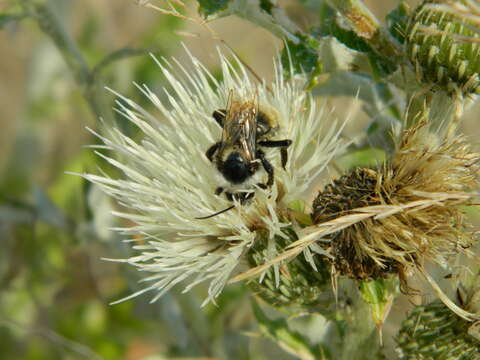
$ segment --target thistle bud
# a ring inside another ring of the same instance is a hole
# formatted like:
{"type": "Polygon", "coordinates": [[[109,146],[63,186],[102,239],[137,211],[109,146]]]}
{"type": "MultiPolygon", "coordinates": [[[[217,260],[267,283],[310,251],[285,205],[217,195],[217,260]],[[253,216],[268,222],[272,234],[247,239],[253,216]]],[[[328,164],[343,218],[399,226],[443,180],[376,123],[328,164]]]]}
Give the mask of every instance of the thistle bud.
{"type": "MultiPolygon", "coordinates": [[[[274,266],[269,268],[262,279],[254,279],[248,283],[254,293],[271,305],[276,306],[298,305],[303,306],[316,304],[320,295],[330,283],[330,272],[324,261],[317,255],[313,255],[311,262],[307,261],[303,254],[294,258],[292,261],[278,265],[278,277],[274,266]]],[[[249,255],[249,263],[253,267],[263,264],[268,257],[268,241],[259,240],[255,244],[249,255]]],[[[276,252],[280,252],[297,239],[293,232],[287,232],[285,237],[276,236],[273,240],[276,252]]]]}
{"type": "Polygon", "coordinates": [[[398,350],[401,360],[435,360],[439,359],[452,360],[476,360],[480,359],[480,341],[469,334],[469,330],[472,326],[472,323],[460,318],[449,309],[442,302],[436,301],[426,305],[416,306],[407,319],[403,321],[402,326],[397,336],[398,350]]]}
{"type": "Polygon", "coordinates": [[[464,95],[475,93],[480,93],[480,4],[477,0],[463,1],[435,0],[425,0],[413,11],[406,33],[406,47],[407,55],[414,67],[419,80],[426,83],[433,84],[434,89],[440,89],[445,90],[449,93],[460,93],[464,95]]]}

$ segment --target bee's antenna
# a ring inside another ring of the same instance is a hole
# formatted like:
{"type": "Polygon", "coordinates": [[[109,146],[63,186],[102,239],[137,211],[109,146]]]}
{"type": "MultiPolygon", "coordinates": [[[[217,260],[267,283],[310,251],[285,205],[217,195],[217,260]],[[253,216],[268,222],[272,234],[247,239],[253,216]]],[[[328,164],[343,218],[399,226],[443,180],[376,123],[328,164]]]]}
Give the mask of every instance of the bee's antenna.
{"type": "Polygon", "coordinates": [[[207,216],[201,217],[195,217],[195,219],[206,219],[211,218],[218,215],[228,211],[234,208],[236,206],[234,205],[229,206],[229,207],[219,211],[213,214],[207,216]]]}
{"type": "MultiPolygon", "coordinates": [[[[223,44],[236,58],[250,73],[260,84],[263,82],[262,79],[249,64],[245,62],[237,52],[223,39],[217,36],[217,40],[223,44]]],[[[267,90],[271,92],[271,89],[267,86],[266,85],[267,90]]]]}

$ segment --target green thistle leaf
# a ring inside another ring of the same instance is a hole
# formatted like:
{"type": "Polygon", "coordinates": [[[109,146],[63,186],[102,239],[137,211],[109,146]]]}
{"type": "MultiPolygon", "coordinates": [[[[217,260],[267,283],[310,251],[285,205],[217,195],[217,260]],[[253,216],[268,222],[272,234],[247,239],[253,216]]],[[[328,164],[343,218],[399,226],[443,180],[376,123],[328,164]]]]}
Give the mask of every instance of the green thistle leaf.
{"type": "Polygon", "coordinates": [[[320,61],[318,52],[320,44],[320,42],[311,36],[300,33],[296,33],[295,36],[297,36],[300,41],[296,43],[288,39],[281,55],[282,66],[286,69],[290,69],[295,73],[305,73],[309,75],[310,81],[306,88],[310,88],[316,85],[316,77],[322,73],[322,65],[320,61]]]}
{"type": "Polygon", "coordinates": [[[399,6],[389,13],[386,17],[387,24],[390,34],[398,41],[402,44],[405,42],[405,38],[410,15],[409,8],[408,4],[404,1],[402,1],[399,6]]]}
{"type": "Polygon", "coordinates": [[[0,29],[2,29],[6,26],[11,23],[17,22],[21,20],[27,16],[26,14],[10,14],[0,13],[0,29]]]}
{"type": "Polygon", "coordinates": [[[360,292],[363,298],[369,305],[371,309],[373,319],[379,332],[387,316],[388,316],[394,297],[396,291],[395,290],[396,279],[379,279],[372,281],[360,281],[360,292]]]}
{"type": "Polygon", "coordinates": [[[225,10],[228,6],[231,0],[198,0],[199,6],[199,13],[207,17],[221,11],[225,10]]]}

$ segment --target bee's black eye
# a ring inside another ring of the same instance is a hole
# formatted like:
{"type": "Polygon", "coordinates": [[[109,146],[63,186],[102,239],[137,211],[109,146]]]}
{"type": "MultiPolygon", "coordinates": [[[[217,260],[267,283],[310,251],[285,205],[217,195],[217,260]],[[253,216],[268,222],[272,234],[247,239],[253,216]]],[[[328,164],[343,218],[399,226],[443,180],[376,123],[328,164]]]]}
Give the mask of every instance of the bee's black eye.
{"type": "Polygon", "coordinates": [[[240,153],[236,152],[232,152],[223,163],[221,171],[224,177],[230,182],[235,184],[239,184],[243,182],[252,175],[249,165],[246,160],[242,157],[240,153]]]}

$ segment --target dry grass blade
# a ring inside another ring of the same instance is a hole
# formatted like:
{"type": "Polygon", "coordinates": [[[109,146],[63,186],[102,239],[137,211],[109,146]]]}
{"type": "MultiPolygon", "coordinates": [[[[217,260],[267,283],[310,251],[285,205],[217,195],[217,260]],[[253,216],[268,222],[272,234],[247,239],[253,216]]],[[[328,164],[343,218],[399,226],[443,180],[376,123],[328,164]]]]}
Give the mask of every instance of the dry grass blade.
{"type": "Polygon", "coordinates": [[[451,310],[460,317],[466,320],[471,322],[475,321],[480,320],[480,315],[474,314],[467,311],[461,308],[452,301],[448,297],[439,286],[435,280],[428,274],[422,266],[418,266],[417,269],[419,273],[423,275],[423,276],[428,282],[431,286],[437,295],[440,300],[451,310]]]}
{"type": "Polygon", "coordinates": [[[254,276],[259,275],[273,265],[278,263],[284,260],[290,259],[300,254],[303,250],[303,248],[296,248],[285,251],[277,257],[259,266],[253,268],[236,276],[229,281],[229,283],[233,283],[245,280],[254,276]]]}
{"type": "Polygon", "coordinates": [[[480,43],[480,38],[475,37],[456,34],[452,34],[451,32],[441,31],[443,30],[434,29],[430,27],[422,26],[418,26],[418,31],[429,35],[448,36],[453,39],[460,42],[471,43],[480,43]]]}
{"type": "Polygon", "coordinates": [[[438,205],[439,202],[447,200],[464,200],[470,198],[475,195],[464,193],[457,193],[455,194],[440,194],[440,197],[436,199],[427,199],[400,205],[387,205],[371,206],[352,210],[355,214],[346,215],[327,222],[305,228],[302,232],[308,234],[293,243],[281,254],[275,258],[261,265],[251,269],[236,276],[229,282],[231,283],[241,281],[258,275],[273,265],[292,258],[298,255],[309,246],[315,242],[326,236],[344,229],[369,218],[379,219],[405,211],[412,211],[424,209],[429,206],[438,205]]]}

